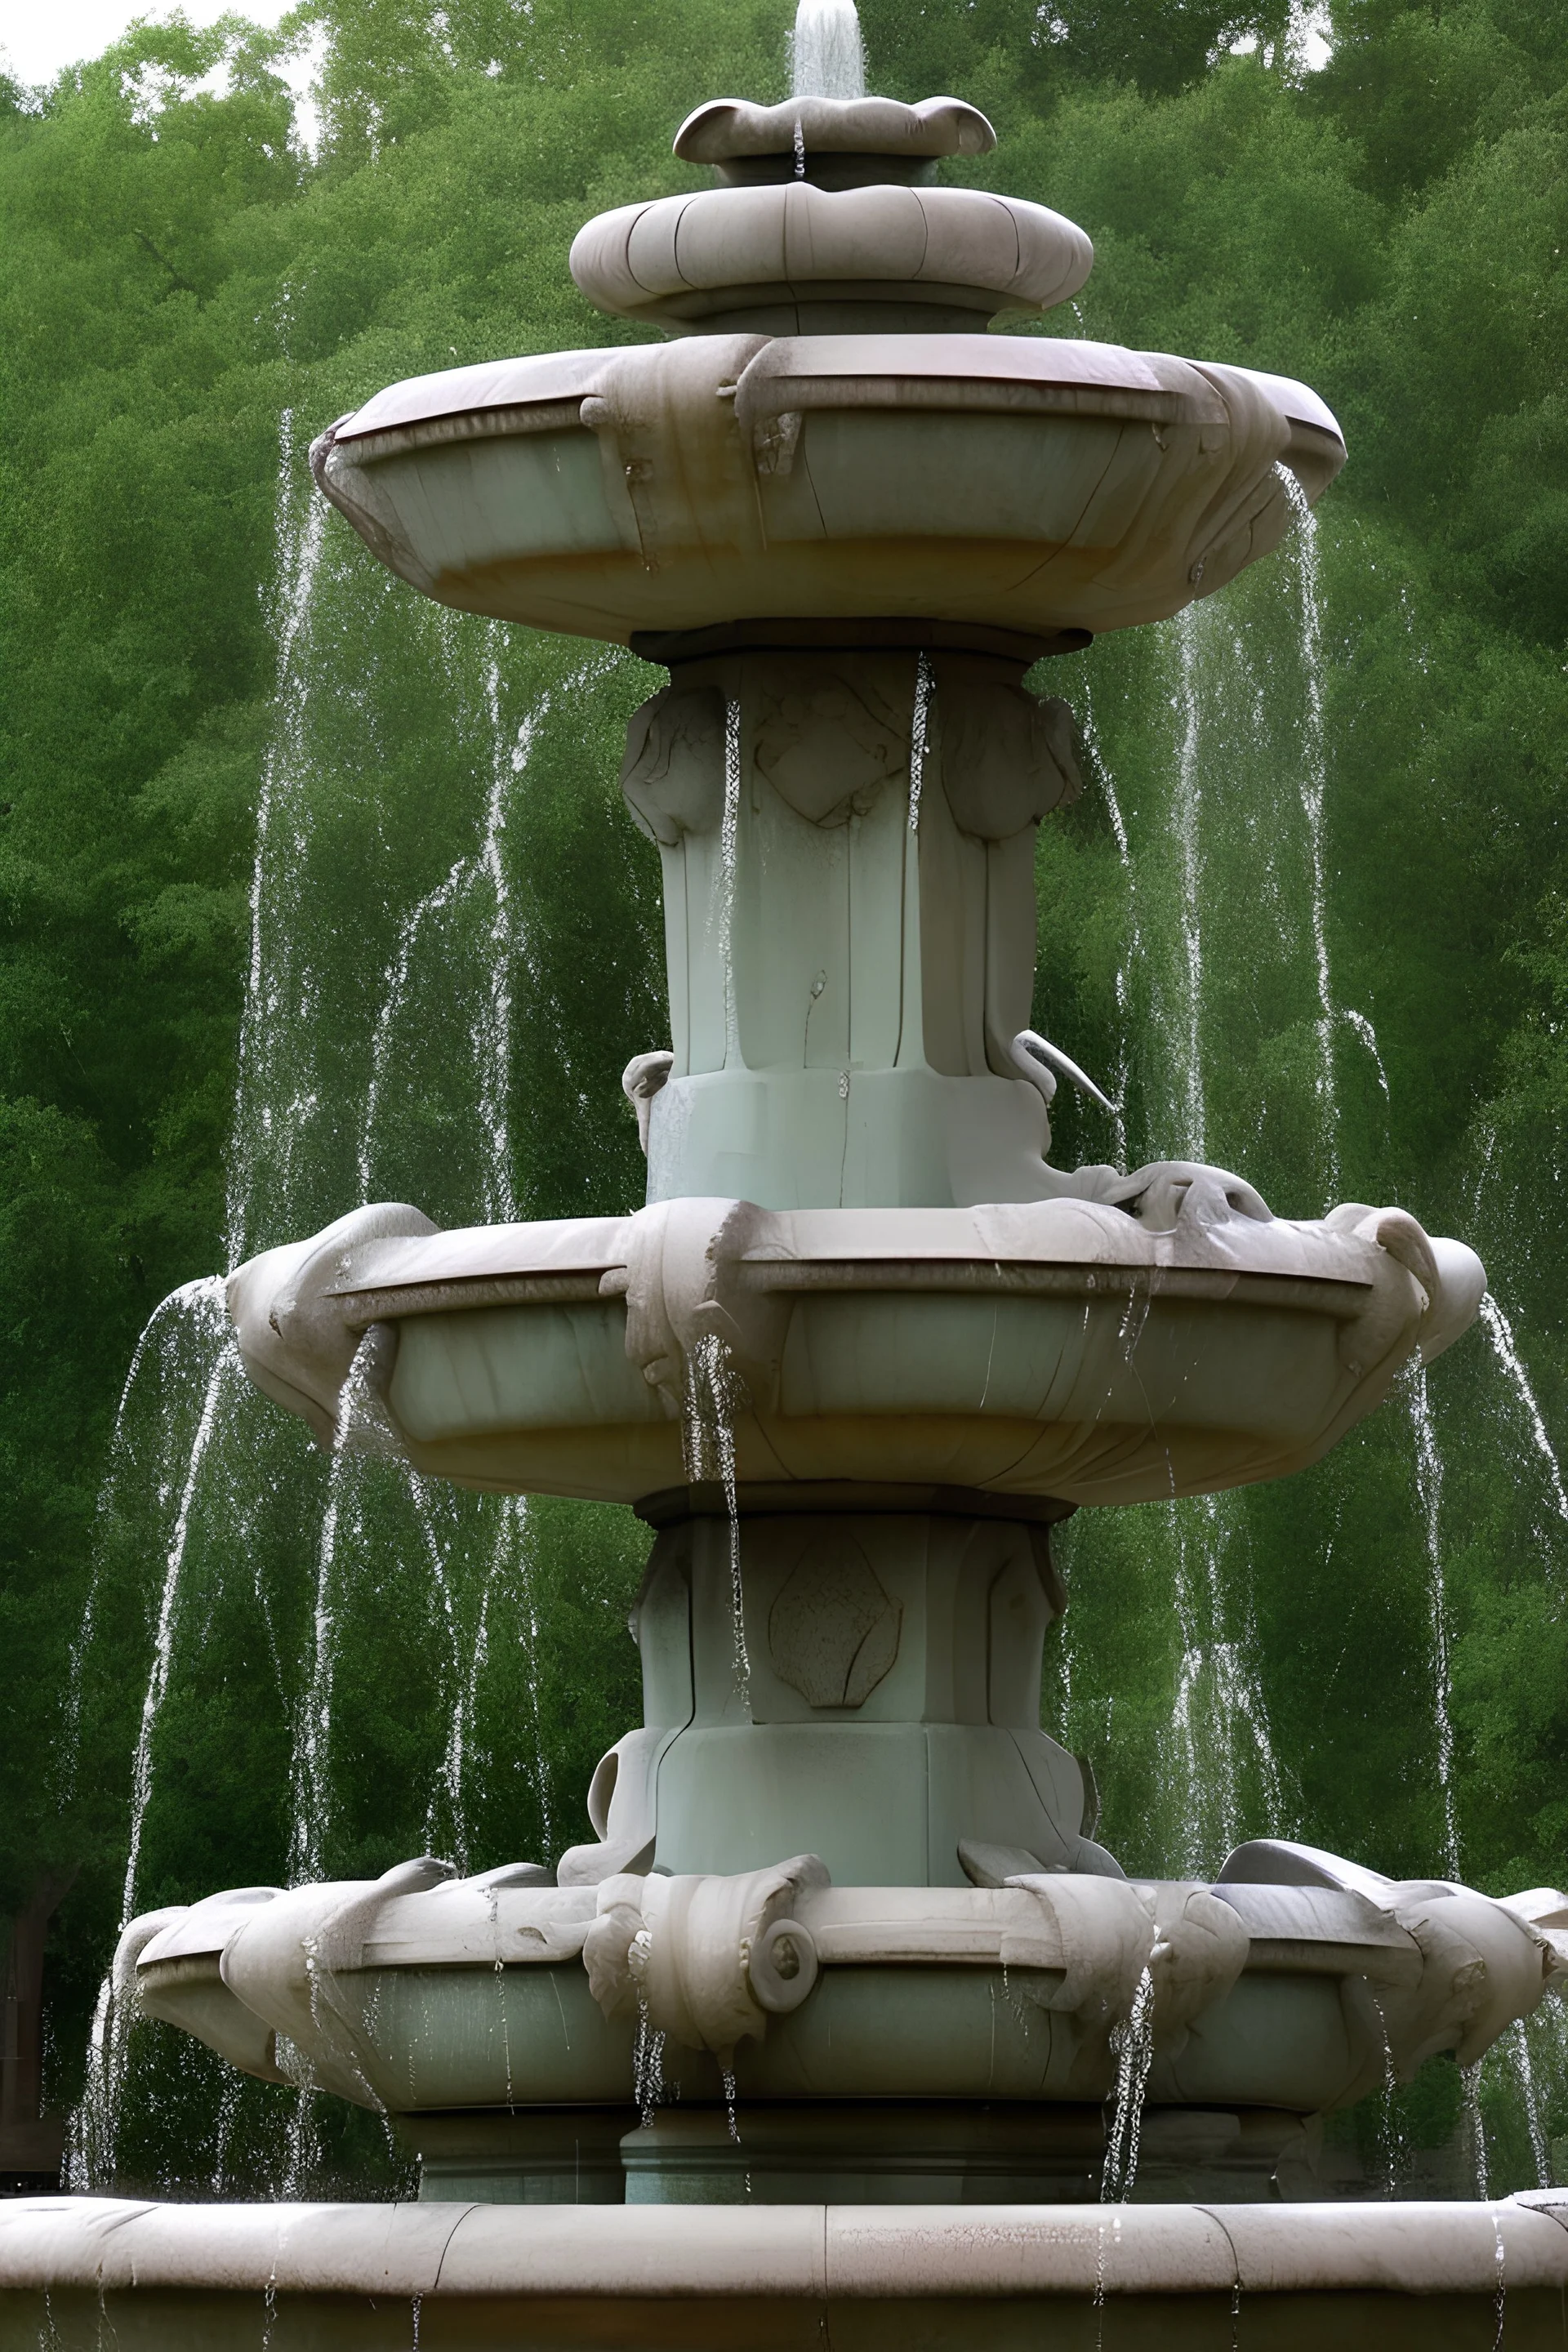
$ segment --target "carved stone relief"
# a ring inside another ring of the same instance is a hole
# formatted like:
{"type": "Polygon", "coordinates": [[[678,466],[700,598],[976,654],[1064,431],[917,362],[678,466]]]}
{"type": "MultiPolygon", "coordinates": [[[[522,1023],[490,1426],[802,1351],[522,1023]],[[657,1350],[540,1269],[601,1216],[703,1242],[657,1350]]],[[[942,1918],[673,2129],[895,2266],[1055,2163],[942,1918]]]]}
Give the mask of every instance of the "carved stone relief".
{"type": "Polygon", "coordinates": [[[798,815],[817,825],[832,828],[867,813],[886,784],[905,784],[913,709],[914,664],[910,659],[780,655],[757,661],[752,756],[757,769],[798,815]],[[907,672],[909,692],[899,691],[907,672]]]}
{"type": "Polygon", "coordinates": [[[769,1619],[770,1654],[775,1673],[815,1707],[859,1707],[889,1672],[899,1653],[902,1610],[882,1587],[859,1544],[840,1530],[823,1534],[806,1550],[776,1597],[769,1619]]]}
{"type": "Polygon", "coordinates": [[[684,834],[716,830],[723,817],[725,704],[717,688],[671,685],[642,704],[631,719],[619,782],[638,828],[664,846],[673,847],[684,834]]]}
{"type": "Polygon", "coordinates": [[[1058,698],[1039,700],[985,657],[941,652],[932,657],[932,671],[942,730],[943,787],[955,821],[963,831],[989,842],[1008,839],[1057,806],[1077,800],[1083,788],[1073,749],[1073,719],[1069,706],[1058,698]]]}

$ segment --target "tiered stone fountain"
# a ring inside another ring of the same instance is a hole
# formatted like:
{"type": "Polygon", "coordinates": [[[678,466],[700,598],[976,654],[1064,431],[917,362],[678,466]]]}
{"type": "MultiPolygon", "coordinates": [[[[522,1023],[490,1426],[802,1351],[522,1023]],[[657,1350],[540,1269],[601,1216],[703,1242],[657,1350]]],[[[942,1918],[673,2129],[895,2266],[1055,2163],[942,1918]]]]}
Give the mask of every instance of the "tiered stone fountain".
{"type": "MultiPolygon", "coordinates": [[[[1476,1315],[1482,1266],[1399,1210],[1346,1204],[1321,1222],[1278,1221],[1242,1177],[1192,1163],[1054,1169],[1047,1113],[1058,1078],[1090,1082],[1031,1028],[1036,829],[1079,789],[1071,712],[1026,684],[1044,657],[1181,610],[1267,553],[1344,461],[1339,427],[1315,394],[1284,379],[1057,337],[984,332],[994,313],[1046,314],[1085,281],[1089,241],[1048,210],[934,180],[938,160],[991,147],[984,118],[949,98],[913,106],[807,89],[782,107],[710,103],[676,137],[718,185],[605,215],[578,236],[572,268],[591,299],[672,340],[459,369],[384,391],[316,444],[320,488],[396,573],[457,608],[630,645],[671,677],[631,722],[622,785],[664,868],[671,1042],[626,1069],[648,1160],[647,1204],[626,1216],[438,1233],[415,1208],[375,1206],[238,1269],[229,1300],[251,1377],[331,1444],[395,1444],[420,1471],[479,1486],[630,1502],[658,1532],[636,1613],[646,1711],[594,1776],[590,1843],[464,1880],[426,1856],[374,1883],[237,1890],[131,1926],[117,1965],[124,1990],[264,2080],[310,2084],[383,2110],[420,2159],[427,2218],[347,2209],[320,2249],[289,2208],[158,2221],[165,2284],[247,2286],[269,2245],[272,2289],[446,2297],[549,2298],[563,2334],[653,2341],[639,2297],[686,2296],[690,2341],[730,2340],[735,2295],[813,2315],[825,2297],[953,2296],[953,2342],[994,2330],[994,2296],[1212,2291],[1227,2330],[1235,2285],[1355,2286],[1332,2267],[1353,2239],[1377,2281],[1474,2293],[1568,2278],[1568,2236],[1542,2214],[1453,2218],[1425,2236],[1384,2213],[1262,2241],[1186,2203],[1069,2222],[1040,2207],[1152,2186],[1167,2199],[1310,2197],[1316,2119],[1444,2050],[1469,2063],[1568,1968],[1568,1899],[1389,1880],[1300,1844],[1243,1845],[1211,1884],[1130,1882],[1098,1836],[1091,1776],[1039,1727],[1042,1639],[1063,1601],[1049,1532],[1072,1509],[1215,1491],[1310,1464],[1476,1315]],[[787,2205],[791,2215],[469,2216],[468,2268],[431,2234],[454,2199],[501,2205],[787,2205]],[[837,2202],[913,2205],[921,2253],[896,2219],[823,2220],[837,2202]],[[976,2238],[952,2207],[1016,2207],[976,2238]]],[[[125,2208],[33,2209],[69,2287],[125,2208]]]]}

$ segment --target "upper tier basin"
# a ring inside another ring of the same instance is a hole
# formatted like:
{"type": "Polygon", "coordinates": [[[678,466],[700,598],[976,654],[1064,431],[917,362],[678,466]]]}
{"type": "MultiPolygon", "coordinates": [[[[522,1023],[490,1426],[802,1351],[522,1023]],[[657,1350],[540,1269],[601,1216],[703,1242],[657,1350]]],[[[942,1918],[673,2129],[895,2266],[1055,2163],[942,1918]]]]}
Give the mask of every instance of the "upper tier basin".
{"type": "Polygon", "coordinates": [[[1089,635],[1170,616],[1278,544],[1291,513],[1286,469],[1313,500],[1344,463],[1336,420],[1309,388],[1258,373],[1062,339],[973,333],[772,335],[718,331],[666,346],[562,353],[455,370],[392,386],[330,429],[311,452],[319,484],[393,571],[441,603],[523,624],[659,648],[668,636],[748,618],[892,619],[1006,631],[1010,645],[1058,651],[1089,635]]]}

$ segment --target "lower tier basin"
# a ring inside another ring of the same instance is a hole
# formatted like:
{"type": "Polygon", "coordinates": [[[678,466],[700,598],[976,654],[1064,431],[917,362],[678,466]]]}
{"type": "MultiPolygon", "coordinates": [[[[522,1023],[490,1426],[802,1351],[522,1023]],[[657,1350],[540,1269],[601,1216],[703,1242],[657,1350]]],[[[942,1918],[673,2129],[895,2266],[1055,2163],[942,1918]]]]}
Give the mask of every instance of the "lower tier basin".
{"type": "Polygon", "coordinates": [[[1116,2098],[1118,2135],[1129,2127],[1128,2081],[1157,2143],[1188,2167],[1310,2180],[1309,2123],[1447,2050],[1468,2064],[1568,1971],[1568,1898],[1549,1889],[1499,1901],[1443,1882],[1391,1882],[1311,1849],[1263,1840],[1237,1849],[1214,1884],[1125,1881],[1107,1856],[1101,1870],[1001,1872],[1017,1856],[971,1846],[964,1887],[835,1887],[814,1856],[730,1878],[615,1873],[592,1885],[554,1886],[531,1864],[460,1881],[428,1859],[401,1865],[380,1881],[233,1892],[132,1923],[116,1958],[117,2000],[184,2029],[252,2075],[323,2089],[384,2114],[442,2179],[512,2201],[732,2201],[746,2189],[748,2146],[786,2202],[823,2164],[860,2199],[941,2197],[971,2179],[981,2195],[1070,2196],[1087,2160],[1082,2118],[1116,2098]]]}
{"type": "MultiPolygon", "coordinates": [[[[793,2017],[773,2021],[765,2042],[741,2044],[731,2068],[742,2122],[755,2102],[909,2101],[1098,2103],[1110,2088],[1104,2037],[1045,2005],[1061,1988],[1062,1973],[1014,1969],[864,1966],[825,1969],[817,1993],[793,2017]]],[[[562,1968],[370,1968],[335,1978],[330,2051],[315,2071],[333,2088],[400,2116],[584,2105],[616,2107],[631,2100],[637,2080],[637,2016],[605,2020],[595,2006],[584,1969],[576,1962],[562,1968]]],[[[1153,2106],[1255,2106],[1306,2115],[1340,2105],[1382,2080],[1384,2055],[1374,2007],[1342,1993],[1342,1977],[1302,1972],[1245,1974],[1190,2038],[1180,2060],[1155,2060],[1147,2095],[1153,2106]]],[[[666,2042],[648,2096],[725,2116],[724,2072],[715,2055],[666,2042]]],[[[153,1961],[141,1971],[143,2011],[195,2023],[201,1976],[153,1961]]],[[[217,1962],[207,1983],[217,1998],[217,1962]]]]}

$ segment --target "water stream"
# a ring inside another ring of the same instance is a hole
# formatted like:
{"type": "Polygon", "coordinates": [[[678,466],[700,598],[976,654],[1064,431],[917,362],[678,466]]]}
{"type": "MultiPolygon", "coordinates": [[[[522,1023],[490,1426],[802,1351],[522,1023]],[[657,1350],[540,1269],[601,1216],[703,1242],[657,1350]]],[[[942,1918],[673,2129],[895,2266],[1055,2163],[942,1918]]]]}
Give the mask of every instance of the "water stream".
{"type": "Polygon", "coordinates": [[[1558,1456],[1551,1442],[1537,1398],[1518,1349],[1510,1321],[1494,1295],[1489,1291],[1481,1298],[1480,1321],[1525,1420],[1532,1444],[1546,1470],[1553,1508],[1560,1518],[1568,1523],[1568,1494],[1558,1456]]]}
{"type": "MultiPolygon", "coordinates": [[[[557,762],[617,657],[612,651],[521,662],[505,632],[386,599],[380,583],[310,489],[294,418],[283,417],[278,498],[275,723],[260,776],[238,1071],[224,1200],[229,1260],[311,1229],[371,1194],[404,1192],[451,1223],[516,1219],[518,987],[536,961],[508,831],[542,741],[557,762]],[[429,689],[428,725],[401,750],[399,703],[414,678],[429,689]]],[[[154,1310],[129,1366],[99,1505],[94,1565],[63,1699],[58,1786],[69,1801],[120,1698],[104,1683],[137,1597],[147,1624],[145,1680],[131,1738],[122,1911],[207,1889],[167,1885],[169,1808],[187,1803],[184,1783],[165,1788],[169,1740],[183,1748],[190,1703],[215,1645],[247,1655],[247,1719],[282,1770],[258,1798],[280,1816],[277,1852],[247,1874],[300,1879],[353,1867],[338,1721],[344,1659],[353,1661],[352,1715],[365,1648],[404,1620],[413,1639],[393,1653],[399,1672],[422,1660],[409,1702],[430,1717],[424,1786],[400,1852],[424,1842],[468,1865],[480,1812],[493,1849],[498,1796],[520,1814],[500,1853],[554,1850],[554,1799],[536,1666],[543,1641],[524,1503],[426,1485],[377,1444],[373,1350],[362,1351],[335,1445],[324,1456],[244,1378],[217,1276],[188,1284],[154,1310]],[[507,1707],[504,1751],[497,1754],[497,1703],[507,1707]]],[[[173,2062],[199,2113],[181,2112],[176,2169],[215,2182],[262,2172],[301,2193],[325,2182],[321,2101],[307,2090],[287,2114],[188,2043],[173,2062]]],[[[108,2188],[160,2133],[172,2089],[105,1981],[95,2011],[88,2084],[69,2136],[73,2185],[108,2188]]]]}
{"type": "Polygon", "coordinates": [[[1415,1445],[1415,1485],[1428,1560],[1427,1597],[1430,1629],[1436,1772],[1443,1810],[1442,1875],[1459,1879],[1461,1867],[1455,1781],[1455,1742],[1452,1716],[1451,1640],[1442,1538],[1443,1464],[1433,1422],[1425,1368],[1416,1364],[1405,1379],[1415,1445]]]}
{"type": "Polygon", "coordinates": [[[709,1333],[699,1338],[689,1356],[684,1439],[688,1479],[694,1484],[714,1479],[722,1486],[727,1514],[735,1690],[749,1716],[751,1704],[751,1672],[745,1625],[741,1524],[738,1500],[735,1423],[746,1402],[743,1385],[735,1370],[727,1344],[718,1335],[709,1333]]]}
{"type": "MultiPolygon", "coordinates": [[[[1330,973],[1323,836],[1328,761],[1323,700],[1324,663],[1318,520],[1294,473],[1279,469],[1295,520],[1286,550],[1292,565],[1299,604],[1303,697],[1300,795],[1307,832],[1310,923],[1318,1009],[1316,1024],[1319,1050],[1318,1088],[1328,1162],[1327,1207],[1337,1193],[1339,1175],[1339,1125],[1335,1090],[1334,1049],[1335,1010],[1330,973]]],[[[1358,1033],[1372,1026],[1358,1015],[1358,1033]]]]}
{"type": "Polygon", "coordinates": [[[1138,2165],[1144,2097],[1153,2056],[1154,1983],[1147,1966],[1141,1972],[1129,2014],[1111,2032],[1111,2049],[1118,2063],[1101,2181],[1101,2202],[1126,2202],[1133,2189],[1138,2165]]]}
{"type": "Polygon", "coordinates": [[[856,0],[800,0],[791,39],[793,94],[796,99],[816,96],[837,100],[856,99],[866,95],[865,58],[856,0]]]}

